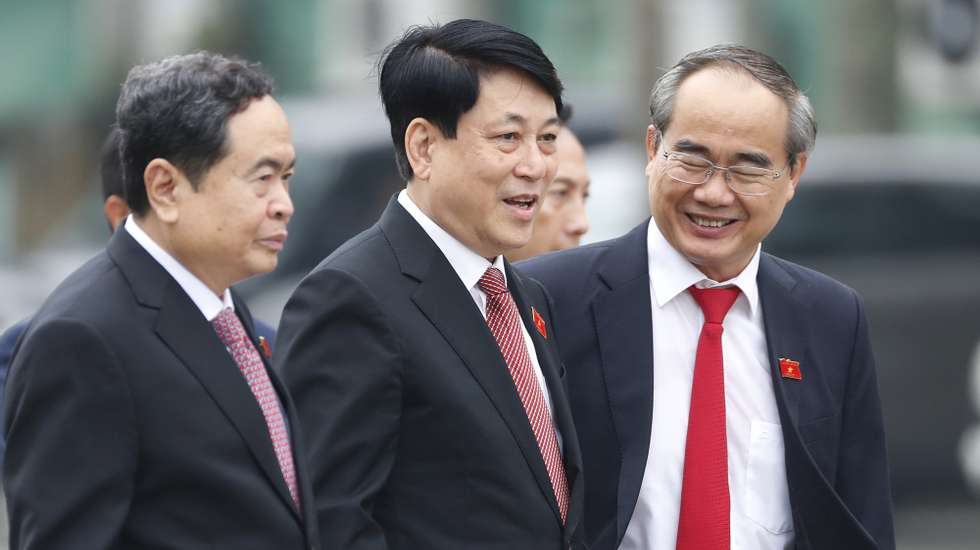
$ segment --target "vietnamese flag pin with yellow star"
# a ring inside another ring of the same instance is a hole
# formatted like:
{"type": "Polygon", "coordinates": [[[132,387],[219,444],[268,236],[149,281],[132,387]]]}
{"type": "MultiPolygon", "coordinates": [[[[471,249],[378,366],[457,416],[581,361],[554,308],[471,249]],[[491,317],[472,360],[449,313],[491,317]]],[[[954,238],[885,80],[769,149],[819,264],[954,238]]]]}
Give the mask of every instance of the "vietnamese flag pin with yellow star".
{"type": "Polygon", "coordinates": [[[271,359],[272,355],[270,346],[267,339],[263,336],[259,336],[258,341],[259,339],[259,344],[264,355],[266,359],[271,359]]]}
{"type": "Polygon", "coordinates": [[[781,376],[788,379],[802,380],[802,373],[800,369],[800,362],[785,358],[780,358],[779,361],[781,376]]]}
{"type": "Polygon", "coordinates": [[[533,322],[539,333],[546,339],[548,338],[546,325],[543,319],[533,306],[531,309],[533,322]]]}

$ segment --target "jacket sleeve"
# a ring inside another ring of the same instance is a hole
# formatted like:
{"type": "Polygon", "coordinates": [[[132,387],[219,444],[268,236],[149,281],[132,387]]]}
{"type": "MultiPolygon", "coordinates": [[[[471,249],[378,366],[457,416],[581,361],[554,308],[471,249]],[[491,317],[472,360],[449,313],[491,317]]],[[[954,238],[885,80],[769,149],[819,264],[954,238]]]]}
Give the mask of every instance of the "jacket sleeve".
{"type": "Polygon", "coordinates": [[[841,439],[836,490],[849,509],[874,539],[880,549],[894,549],[895,545],[889,473],[887,462],[883,421],[874,360],[869,339],[868,325],[861,299],[855,295],[857,314],[857,325],[842,414],[841,439]]]}
{"type": "Polygon", "coordinates": [[[12,365],[6,391],[5,422],[8,444],[3,472],[10,524],[10,547],[22,550],[54,550],[79,548],[79,544],[94,550],[115,548],[132,501],[138,442],[133,399],[120,364],[102,335],[86,324],[70,320],[58,320],[40,324],[26,336],[12,365]]]}
{"type": "Polygon", "coordinates": [[[401,387],[402,358],[399,346],[382,308],[363,283],[345,272],[321,268],[303,281],[287,304],[280,324],[274,362],[293,398],[305,438],[323,549],[384,550],[387,546],[385,534],[374,516],[375,502],[386,484],[395,457],[402,404],[401,387]]]}

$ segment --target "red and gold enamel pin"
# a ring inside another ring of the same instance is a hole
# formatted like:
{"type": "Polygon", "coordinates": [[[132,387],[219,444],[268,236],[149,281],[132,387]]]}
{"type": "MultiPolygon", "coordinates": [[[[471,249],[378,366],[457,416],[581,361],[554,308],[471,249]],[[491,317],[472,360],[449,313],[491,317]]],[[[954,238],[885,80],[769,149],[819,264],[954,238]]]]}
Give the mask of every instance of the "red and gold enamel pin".
{"type": "Polygon", "coordinates": [[[266,338],[262,336],[259,336],[258,341],[263,354],[266,359],[271,359],[272,355],[271,348],[266,338]]]}
{"type": "Polygon", "coordinates": [[[547,332],[547,328],[544,320],[536,310],[533,306],[531,309],[533,322],[539,333],[546,339],[548,338],[547,332]]]}
{"type": "Polygon", "coordinates": [[[782,377],[797,380],[802,380],[802,373],[800,369],[800,362],[785,358],[779,358],[779,364],[782,377]]]}

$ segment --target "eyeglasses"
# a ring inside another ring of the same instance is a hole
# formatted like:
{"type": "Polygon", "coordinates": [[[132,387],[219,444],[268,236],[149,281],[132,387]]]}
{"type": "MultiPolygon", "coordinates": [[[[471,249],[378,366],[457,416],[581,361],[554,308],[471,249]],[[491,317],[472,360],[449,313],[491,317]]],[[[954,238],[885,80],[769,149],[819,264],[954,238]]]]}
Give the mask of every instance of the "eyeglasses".
{"type": "Polygon", "coordinates": [[[778,171],[750,165],[743,165],[726,167],[717,165],[702,157],[690,154],[677,152],[669,152],[665,150],[662,155],[667,163],[666,174],[676,181],[692,185],[700,185],[705,183],[718,171],[725,171],[725,180],[730,189],[735,193],[748,196],[764,196],[773,190],[775,183],[789,166],[789,159],[783,168],[778,171]]]}

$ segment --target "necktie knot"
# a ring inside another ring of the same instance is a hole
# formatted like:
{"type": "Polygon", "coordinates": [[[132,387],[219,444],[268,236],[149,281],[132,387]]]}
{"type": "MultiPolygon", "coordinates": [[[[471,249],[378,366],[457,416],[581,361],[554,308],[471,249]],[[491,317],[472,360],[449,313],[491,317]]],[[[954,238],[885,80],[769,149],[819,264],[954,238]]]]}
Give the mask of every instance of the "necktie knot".
{"type": "Polygon", "coordinates": [[[234,311],[229,307],[225,307],[219,313],[211,322],[214,329],[219,338],[225,346],[232,347],[236,344],[247,338],[244,328],[234,311]]]}
{"type": "Polygon", "coordinates": [[[485,272],[478,281],[478,285],[481,290],[489,296],[493,296],[505,293],[508,291],[502,272],[498,269],[491,266],[485,272]]]}
{"type": "Polygon", "coordinates": [[[691,286],[689,291],[702,310],[706,323],[721,324],[740,293],[739,288],[734,286],[722,288],[709,288],[703,289],[691,286]]]}

